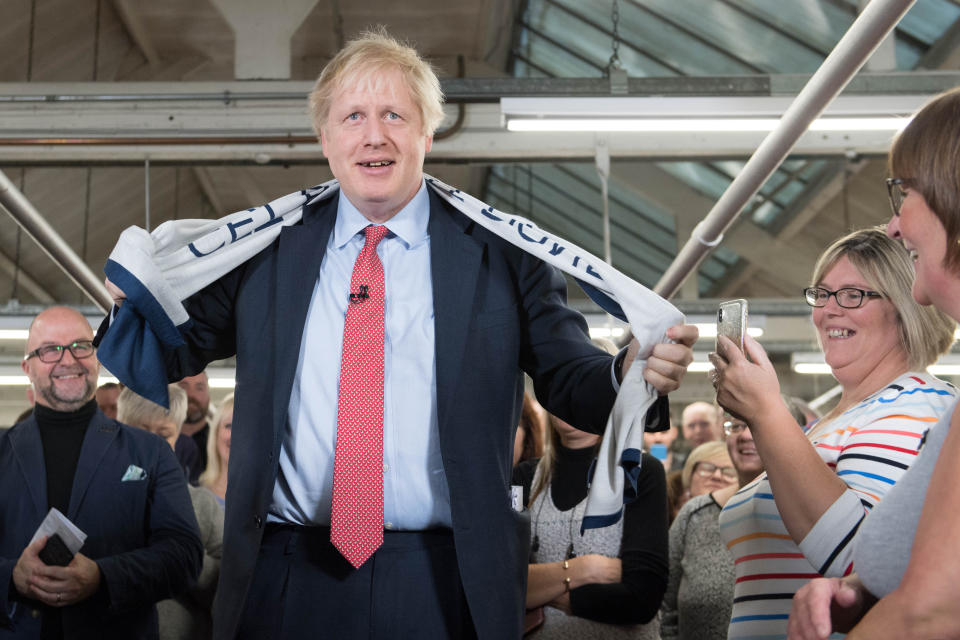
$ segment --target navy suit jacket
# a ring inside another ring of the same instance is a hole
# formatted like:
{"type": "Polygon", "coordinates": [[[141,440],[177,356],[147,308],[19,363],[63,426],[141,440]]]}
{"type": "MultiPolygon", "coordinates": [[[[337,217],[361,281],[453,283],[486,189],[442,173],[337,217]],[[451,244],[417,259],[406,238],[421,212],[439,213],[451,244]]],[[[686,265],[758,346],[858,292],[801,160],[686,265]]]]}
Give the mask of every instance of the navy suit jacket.
{"type": "MultiPolygon", "coordinates": [[[[154,603],[185,590],[199,573],[203,551],[183,472],[168,444],[159,436],[118,423],[97,410],[85,434],[73,482],[67,517],[89,536],[80,552],[97,562],[101,573],[102,590],[88,600],[62,609],[64,636],[67,640],[111,638],[157,638],[157,616],[154,603]],[[144,481],[121,481],[131,464],[147,472],[144,481]]],[[[34,614],[41,604],[18,595],[12,585],[12,569],[49,510],[43,449],[34,415],[0,435],[0,629],[0,637],[40,639],[40,618],[34,614]]]]}
{"type": "MultiPolygon", "coordinates": [[[[502,639],[521,636],[527,571],[529,518],[511,508],[512,446],[522,400],[522,369],[533,378],[538,399],[549,411],[582,428],[601,432],[616,396],[611,379],[611,357],[590,344],[585,321],[565,305],[565,280],[556,270],[477,225],[431,193],[430,236],[440,450],[450,491],[453,531],[460,572],[471,614],[480,638],[502,639]]],[[[237,354],[237,374],[221,580],[214,608],[215,638],[233,638],[250,584],[277,475],[280,450],[308,307],[337,211],[337,196],[307,207],[300,223],[285,228],[270,247],[189,299],[186,306],[194,323],[183,333],[188,345],[168,354],[167,369],[171,380],[198,373],[211,361],[237,354]]]]}

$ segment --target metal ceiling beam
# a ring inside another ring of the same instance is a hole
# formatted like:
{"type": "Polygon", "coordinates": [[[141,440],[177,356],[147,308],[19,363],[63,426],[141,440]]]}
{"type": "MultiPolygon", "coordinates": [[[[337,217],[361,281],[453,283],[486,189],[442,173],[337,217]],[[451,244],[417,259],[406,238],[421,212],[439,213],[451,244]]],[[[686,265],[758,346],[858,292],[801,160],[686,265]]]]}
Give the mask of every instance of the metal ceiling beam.
{"type": "Polygon", "coordinates": [[[716,55],[724,57],[754,73],[764,73],[765,70],[733,53],[729,48],[698,32],[680,20],[674,19],[665,13],[654,9],[636,0],[628,0],[630,5],[679,31],[691,39],[714,51],[716,55]]]}
{"type": "MultiPolygon", "coordinates": [[[[897,37],[907,44],[919,50],[924,50],[928,47],[928,43],[924,41],[903,29],[895,25],[891,32],[895,33],[897,37]]],[[[855,18],[863,11],[864,7],[861,0],[855,0],[852,4],[846,0],[825,0],[855,18]]]]}
{"type": "MultiPolygon", "coordinates": [[[[96,102],[199,101],[228,102],[246,100],[284,100],[305,101],[313,81],[273,81],[92,82],[0,82],[0,103],[9,102],[21,103],[96,102]]],[[[762,74],[727,76],[633,77],[628,79],[627,95],[642,96],[743,96],[796,95],[811,78],[811,74],[762,74]]],[[[504,96],[565,97],[610,96],[610,84],[608,78],[537,78],[491,77],[487,78],[441,78],[441,86],[448,102],[497,102],[504,96]]],[[[960,84],[960,70],[916,71],[860,73],[845,87],[841,95],[903,94],[938,93],[960,84]]]]}
{"type": "Polygon", "coordinates": [[[114,7],[129,37],[141,52],[151,68],[155,69],[160,63],[160,58],[147,29],[144,25],[140,15],[134,6],[132,0],[113,0],[114,7]]]}
{"type": "MultiPolygon", "coordinates": [[[[604,72],[607,68],[582,53],[575,50],[570,47],[524,21],[521,21],[520,26],[528,31],[535,36],[568,55],[579,60],[588,66],[592,67],[600,72],[604,72]]],[[[524,60],[529,64],[531,62],[524,60]]]]}
{"type": "Polygon", "coordinates": [[[812,44],[797,34],[782,27],[772,20],[752,10],[739,1],[731,0],[720,0],[721,2],[737,12],[745,16],[750,20],[760,23],[765,29],[769,29],[785,39],[822,57],[826,57],[829,53],[829,49],[822,49],[812,44]]]}
{"type": "MultiPolygon", "coordinates": [[[[741,219],[724,238],[723,245],[761,270],[776,269],[775,276],[802,287],[806,283],[807,273],[819,253],[819,249],[800,242],[785,242],[770,234],[749,220],[741,219]]],[[[685,183],[650,163],[616,163],[611,166],[611,176],[623,188],[684,220],[691,228],[713,207],[713,200],[695,191],[685,183]]]]}
{"type": "Polygon", "coordinates": [[[947,69],[960,67],[960,18],[954,22],[926,52],[917,65],[921,69],[947,69]]]}
{"type": "MultiPolygon", "coordinates": [[[[614,33],[609,29],[593,19],[588,15],[580,12],[555,0],[544,0],[547,4],[569,15],[575,19],[592,28],[609,38],[615,38],[614,33]]],[[[644,49],[635,43],[620,36],[616,36],[622,45],[629,47],[642,56],[652,61],[658,65],[680,76],[687,76],[686,72],[682,69],[674,64],[644,49]]],[[[609,88],[609,79],[603,79],[607,82],[609,88]]]]}
{"type": "MultiPolygon", "coordinates": [[[[0,167],[25,167],[79,165],[123,166],[140,165],[149,157],[152,166],[214,164],[327,165],[318,143],[283,144],[278,141],[269,143],[242,142],[235,139],[219,139],[207,143],[187,144],[156,143],[140,139],[133,144],[57,144],[55,137],[50,144],[15,146],[0,144],[0,167]]],[[[493,130],[479,131],[466,130],[451,139],[435,142],[426,161],[437,163],[472,163],[593,161],[596,138],[591,134],[565,134],[561,137],[538,133],[519,133],[493,130]]],[[[642,159],[665,161],[683,159],[747,158],[762,141],[762,135],[710,134],[620,134],[608,145],[613,160],[642,159]]],[[[889,135],[832,133],[828,135],[805,134],[791,152],[800,156],[841,156],[850,152],[862,155],[885,155],[889,149],[889,135]]]]}
{"type": "MultiPolygon", "coordinates": [[[[80,103],[45,106],[0,105],[0,166],[46,166],[72,163],[139,164],[149,157],[152,163],[200,164],[205,163],[325,163],[301,103],[266,104],[246,103],[240,108],[207,103],[195,105],[119,103],[99,104],[80,103]]],[[[435,142],[428,160],[435,162],[478,162],[594,160],[598,135],[589,132],[555,133],[506,131],[498,105],[476,104],[466,106],[464,122],[456,134],[435,142]]],[[[619,133],[606,136],[611,158],[747,158],[765,138],[763,132],[729,133],[619,133]]],[[[885,154],[889,147],[890,132],[820,132],[803,134],[792,153],[803,155],[885,154]]]]}
{"type": "Polygon", "coordinates": [[[193,167],[193,173],[200,187],[201,191],[207,200],[214,212],[224,212],[225,208],[221,204],[219,196],[211,180],[208,169],[204,167],[193,167]]]}
{"type": "Polygon", "coordinates": [[[793,149],[807,127],[844,88],[888,33],[893,29],[915,0],[875,0],[866,7],[782,117],[776,129],[770,133],[745,165],[744,169],[731,184],[699,225],[654,289],[665,297],[670,298],[689,275],[695,272],[698,266],[716,243],[722,240],[724,232],[733,225],[744,206],[793,149]]]}
{"type": "MultiPolygon", "coordinates": [[[[783,229],[774,234],[777,240],[792,244],[794,238],[824,210],[834,198],[842,194],[845,183],[866,166],[866,161],[853,162],[842,171],[829,174],[817,184],[811,186],[811,196],[790,219],[783,229]]],[[[742,288],[761,268],[756,262],[751,262],[711,294],[721,298],[728,298],[733,295],[738,295],[742,288]]],[[[800,264],[793,268],[804,278],[808,278],[810,271],[801,274],[800,264]]],[[[813,261],[806,264],[812,265],[818,256],[812,255],[813,261]]],[[[805,286],[809,282],[805,282],[800,286],[805,286]]]]}
{"type": "Polygon", "coordinates": [[[112,307],[112,299],[101,281],[79,257],[30,202],[7,177],[4,173],[0,170],[0,207],[6,210],[22,228],[87,296],[105,312],[112,307]]]}
{"type": "Polygon", "coordinates": [[[291,77],[291,39],[319,0],[283,0],[267,3],[257,0],[210,0],[229,24],[234,32],[234,73],[236,78],[249,79],[267,78],[274,79],[286,79],[291,77]]]}
{"type": "Polygon", "coordinates": [[[19,289],[21,288],[42,304],[47,305],[55,304],[55,299],[46,288],[45,288],[12,259],[4,253],[0,251],[0,270],[12,279],[16,277],[19,289]]]}
{"type": "MultiPolygon", "coordinates": [[[[304,112],[304,98],[312,83],[280,82],[47,83],[0,83],[0,142],[4,166],[33,166],[72,163],[133,164],[150,157],[153,163],[324,163],[304,112]],[[37,145],[39,137],[49,143],[37,145]],[[134,138],[119,139],[120,133],[134,138]],[[22,139],[14,146],[11,138],[22,139]]],[[[462,131],[435,144],[430,159],[436,162],[501,162],[505,161],[593,159],[597,138],[591,133],[553,134],[505,132],[497,104],[485,104],[504,95],[602,95],[610,89],[607,79],[561,79],[476,78],[444,80],[445,89],[454,99],[471,101],[462,131]]],[[[617,134],[608,141],[612,158],[732,158],[749,156],[763,140],[763,134],[617,134]]],[[[725,78],[631,78],[631,91],[675,95],[791,95],[809,76],[792,75],[725,78]]],[[[859,74],[843,93],[853,95],[918,93],[932,95],[960,84],[960,71],[859,74]]],[[[889,134],[872,132],[828,133],[803,135],[793,153],[805,155],[882,154],[888,150],[889,134]]]]}

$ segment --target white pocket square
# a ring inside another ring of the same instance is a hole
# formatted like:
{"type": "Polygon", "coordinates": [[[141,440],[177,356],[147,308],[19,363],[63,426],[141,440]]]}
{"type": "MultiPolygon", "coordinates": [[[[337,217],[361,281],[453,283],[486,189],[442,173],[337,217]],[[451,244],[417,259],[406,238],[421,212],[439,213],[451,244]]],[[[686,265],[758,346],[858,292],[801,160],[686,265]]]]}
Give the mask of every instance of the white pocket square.
{"type": "Polygon", "coordinates": [[[122,478],[121,482],[134,481],[141,481],[147,479],[147,474],[143,469],[135,465],[130,465],[127,469],[122,478]]]}

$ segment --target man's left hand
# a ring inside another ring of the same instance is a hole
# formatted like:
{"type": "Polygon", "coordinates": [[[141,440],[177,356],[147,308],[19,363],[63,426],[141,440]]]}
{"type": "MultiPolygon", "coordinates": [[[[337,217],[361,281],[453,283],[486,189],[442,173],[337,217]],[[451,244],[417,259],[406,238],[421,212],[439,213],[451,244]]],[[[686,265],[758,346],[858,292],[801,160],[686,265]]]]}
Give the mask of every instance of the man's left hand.
{"type": "MultiPolygon", "coordinates": [[[[676,325],[667,330],[666,336],[676,342],[671,344],[663,343],[656,345],[647,361],[647,367],[643,373],[644,379],[657,389],[661,395],[666,395],[678,388],[693,357],[693,346],[700,335],[695,325],[676,325]]],[[[625,377],[639,350],[639,342],[635,338],[630,342],[621,374],[625,377]]]]}
{"type": "Polygon", "coordinates": [[[83,601],[95,594],[99,587],[101,575],[98,565],[92,560],[78,552],[68,566],[63,567],[55,566],[48,566],[30,578],[31,596],[50,606],[59,607],[75,604],[83,601]]]}

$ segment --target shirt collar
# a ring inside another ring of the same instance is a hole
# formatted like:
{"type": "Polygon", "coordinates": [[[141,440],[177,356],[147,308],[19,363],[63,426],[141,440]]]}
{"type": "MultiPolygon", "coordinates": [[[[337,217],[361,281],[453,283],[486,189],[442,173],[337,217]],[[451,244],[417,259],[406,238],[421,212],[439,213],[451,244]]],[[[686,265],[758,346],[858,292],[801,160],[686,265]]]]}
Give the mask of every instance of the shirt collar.
{"type": "MultiPolygon", "coordinates": [[[[430,205],[426,182],[422,179],[420,188],[411,200],[400,211],[384,224],[408,249],[418,244],[426,239],[430,205]]],[[[341,249],[355,236],[371,223],[349,200],[341,189],[338,205],[337,217],[334,230],[334,248],[341,249]]]]}

